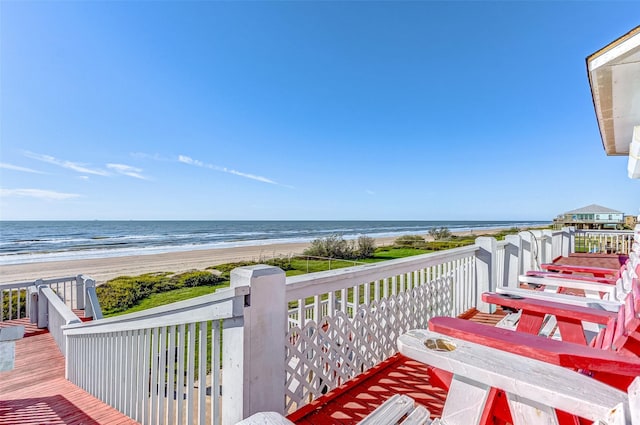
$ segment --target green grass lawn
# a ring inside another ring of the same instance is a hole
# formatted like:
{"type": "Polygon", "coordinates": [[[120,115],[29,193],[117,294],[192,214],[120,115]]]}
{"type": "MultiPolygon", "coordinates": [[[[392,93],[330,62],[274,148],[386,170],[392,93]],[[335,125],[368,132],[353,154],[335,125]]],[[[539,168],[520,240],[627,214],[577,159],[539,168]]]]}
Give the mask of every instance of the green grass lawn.
{"type": "MultiPolygon", "coordinates": [[[[356,261],[311,259],[306,257],[282,258],[265,261],[265,263],[280,267],[285,271],[287,276],[292,276],[354,266],[359,264],[372,263],[407,257],[462,246],[473,244],[477,235],[465,237],[453,237],[449,240],[424,243],[420,248],[389,246],[377,248],[373,257],[356,261]]],[[[151,294],[146,295],[129,308],[118,312],[105,312],[106,317],[135,312],[215,292],[219,288],[229,287],[229,278],[231,270],[237,267],[256,264],[251,262],[238,262],[212,266],[206,269],[215,270],[222,273],[219,281],[215,285],[205,284],[198,286],[188,286],[174,289],[162,279],[175,280],[176,276],[169,274],[146,275],[129,278],[128,286],[120,288],[121,293],[136,290],[140,282],[151,279],[160,279],[156,285],[167,286],[163,289],[154,289],[151,294]]],[[[518,229],[514,228],[492,235],[498,239],[503,239],[506,234],[518,233],[518,229]]],[[[202,278],[203,271],[184,274],[181,279],[198,277],[202,278]]]]}
{"type": "Polygon", "coordinates": [[[142,300],[136,305],[124,311],[114,314],[104,315],[108,317],[136,312],[192,298],[210,294],[221,288],[229,287],[229,282],[227,282],[222,284],[213,286],[206,286],[182,288],[168,291],[166,292],[152,294],[142,300]]]}

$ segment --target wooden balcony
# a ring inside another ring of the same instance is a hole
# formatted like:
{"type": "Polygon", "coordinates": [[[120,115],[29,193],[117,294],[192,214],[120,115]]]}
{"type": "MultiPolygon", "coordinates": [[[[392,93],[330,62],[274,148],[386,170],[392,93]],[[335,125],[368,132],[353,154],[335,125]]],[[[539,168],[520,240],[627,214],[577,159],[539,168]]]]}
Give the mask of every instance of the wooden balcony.
{"type": "MultiPolygon", "coordinates": [[[[626,257],[616,255],[571,253],[572,235],[563,231],[535,234],[526,232],[499,242],[492,238],[479,238],[473,246],[386,262],[288,278],[278,268],[259,266],[234,270],[231,288],[203,297],[124,316],[84,323],[72,320],[72,310],[65,312],[67,300],[51,302],[53,291],[60,296],[68,286],[77,303],[84,298],[72,282],[58,289],[42,288],[34,292],[30,286],[0,288],[0,293],[15,300],[19,314],[29,313],[45,299],[49,300],[48,315],[38,314],[38,319],[49,318],[47,326],[51,331],[28,324],[26,319],[0,322],[0,326],[24,323],[27,335],[16,343],[16,368],[0,375],[0,424],[36,419],[31,423],[139,423],[233,424],[255,412],[273,410],[289,414],[293,422],[307,424],[347,424],[356,423],[393,394],[406,394],[438,416],[447,394],[437,382],[430,382],[426,364],[398,355],[397,339],[411,329],[426,329],[430,318],[438,316],[459,317],[492,326],[505,315],[499,310],[493,313],[481,296],[486,291],[517,285],[519,273],[556,258],[557,262],[617,269],[626,257]]],[[[89,286],[85,297],[96,292],[89,286]]]]}

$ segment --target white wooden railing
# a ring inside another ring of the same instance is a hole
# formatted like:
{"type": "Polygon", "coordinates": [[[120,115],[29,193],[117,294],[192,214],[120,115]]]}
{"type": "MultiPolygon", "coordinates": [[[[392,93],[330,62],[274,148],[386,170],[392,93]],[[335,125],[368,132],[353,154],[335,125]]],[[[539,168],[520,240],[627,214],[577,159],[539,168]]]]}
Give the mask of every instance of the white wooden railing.
{"type": "Polygon", "coordinates": [[[35,285],[38,287],[46,285],[56,293],[59,299],[63,301],[70,309],[84,309],[85,298],[84,293],[84,283],[87,278],[82,275],[78,275],[74,276],[50,279],[40,279],[35,281],[35,285]]]}
{"type": "Polygon", "coordinates": [[[63,326],[82,322],[49,286],[43,285],[39,287],[38,306],[39,316],[39,327],[47,327],[63,355],[66,355],[66,340],[63,333],[63,326]],[[41,321],[46,320],[46,323],[41,321]]]}
{"type": "Polygon", "coordinates": [[[403,333],[412,328],[426,327],[429,318],[438,315],[457,315],[478,304],[477,268],[490,267],[481,262],[476,264],[479,245],[466,247],[384,262],[286,278],[287,321],[288,331],[285,339],[286,355],[285,410],[294,410],[374,366],[397,352],[396,340],[403,333]]]}
{"type": "Polygon", "coordinates": [[[32,282],[19,282],[21,283],[1,284],[0,287],[0,322],[3,321],[11,320],[29,317],[30,303],[30,298],[28,294],[28,288],[35,284],[32,282]]]}
{"type": "MultiPolygon", "coordinates": [[[[242,310],[248,290],[244,287],[219,291],[211,295],[127,315],[63,327],[67,342],[66,371],[67,379],[137,421],[147,424],[219,424],[221,416],[220,405],[232,407],[233,402],[221,403],[224,398],[220,396],[220,364],[224,362],[230,371],[234,371],[233,362],[242,362],[242,353],[233,352],[232,344],[228,347],[230,355],[221,360],[221,346],[224,332],[242,325],[242,310]]],[[[236,395],[230,390],[227,398],[236,395]]]]}
{"type": "Polygon", "coordinates": [[[575,234],[577,247],[584,252],[629,254],[631,250],[634,240],[634,234],[633,230],[623,231],[593,230],[576,230],[575,234]]]}
{"type": "MultiPolygon", "coordinates": [[[[63,303],[71,309],[77,309],[81,310],[85,308],[85,301],[86,293],[85,288],[96,286],[94,281],[82,275],[77,275],[51,279],[40,279],[33,281],[4,284],[0,284],[0,321],[12,320],[31,317],[34,324],[37,318],[30,316],[37,311],[32,308],[31,297],[29,294],[30,288],[32,293],[40,287],[45,286],[51,289],[63,303]]],[[[93,292],[93,304],[96,305],[95,290],[93,292]]],[[[91,312],[85,317],[92,317],[91,312]]]]}
{"type": "Polygon", "coordinates": [[[312,320],[317,322],[322,317],[335,315],[339,310],[348,317],[353,318],[359,307],[395,295],[407,292],[416,287],[443,277],[451,277],[453,284],[451,290],[456,301],[452,306],[453,312],[457,314],[475,305],[475,294],[472,289],[474,278],[475,256],[476,246],[470,246],[435,253],[395,260],[291,277],[287,279],[286,299],[289,306],[288,322],[290,327],[296,326],[304,327],[306,321],[312,320]]]}

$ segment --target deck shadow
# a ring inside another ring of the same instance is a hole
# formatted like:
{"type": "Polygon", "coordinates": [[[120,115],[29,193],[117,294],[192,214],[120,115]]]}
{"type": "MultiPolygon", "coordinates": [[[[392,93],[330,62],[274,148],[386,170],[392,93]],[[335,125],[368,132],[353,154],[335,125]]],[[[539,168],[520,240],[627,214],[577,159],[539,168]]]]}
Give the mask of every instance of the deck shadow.
{"type": "Polygon", "coordinates": [[[98,425],[99,423],[86,414],[78,407],[61,395],[55,395],[47,397],[32,398],[9,400],[0,400],[0,425],[11,425],[15,424],[28,425],[51,424],[71,424],[98,425]],[[73,412],[72,418],[68,416],[70,412],[73,412]]]}

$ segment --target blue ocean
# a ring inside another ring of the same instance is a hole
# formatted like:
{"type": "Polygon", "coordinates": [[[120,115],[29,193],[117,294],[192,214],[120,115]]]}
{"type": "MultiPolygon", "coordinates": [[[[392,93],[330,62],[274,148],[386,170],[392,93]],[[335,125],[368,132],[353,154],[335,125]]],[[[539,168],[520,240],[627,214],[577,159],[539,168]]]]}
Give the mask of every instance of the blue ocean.
{"type": "Polygon", "coordinates": [[[549,224],[541,221],[1,221],[0,226],[0,265],[36,262],[162,253],[179,251],[294,242],[305,242],[332,234],[339,234],[348,240],[363,235],[374,237],[398,236],[405,234],[423,234],[435,227],[446,227],[453,231],[481,230],[502,227],[520,227],[549,224]]]}

